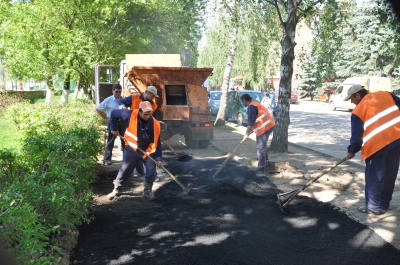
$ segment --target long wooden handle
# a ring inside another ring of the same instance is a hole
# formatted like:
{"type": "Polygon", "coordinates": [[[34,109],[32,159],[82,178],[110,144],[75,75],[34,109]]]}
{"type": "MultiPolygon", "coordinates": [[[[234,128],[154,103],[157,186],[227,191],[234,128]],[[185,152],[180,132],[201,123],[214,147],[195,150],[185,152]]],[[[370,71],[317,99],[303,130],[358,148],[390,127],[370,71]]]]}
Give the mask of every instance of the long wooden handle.
{"type": "MultiPolygon", "coordinates": [[[[171,178],[183,189],[185,193],[189,193],[190,188],[185,187],[175,176],[171,173],[161,164],[160,166],[168,175],[171,178]]],[[[141,148],[137,147],[138,150],[148,157],[155,163],[157,163],[157,162],[154,158],[149,155],[143,150],[141,148]]],[[[126,140],[123,136],[119,135],[118,136],[126,142],[126,140]]]]}
{"type": "Polygon", "coordinates": [[[343,158],[337,162],[332,166],[319,174],[319,175],[312,179],[307,182],[302,188],[303,191],[307,186],[308,186],[316,181],[324,175],[332,170],[345,161],[346,161],[346,157],[343,158]]]}
{"type": "Polygon", "coordinates": [[[173,146],[170,146],[162,137],[161,140],[164,144],[166,144],[169,149],[177,156],[179,156],[176,151],[171,147],[173,146]]]}
{"type": "MultiPolygon", "coordinates": [[[[332,166],[319,174],[319,175],[312,179],[308,181],[305,185],[298,189],[291,192],[286,193],[280,195],[290,195],[283,201],[282,205],[282,207],[286,207],[297,195],[307,187],[316,181],[324,175],[329,172],[336,167],[345,161],[346,161],[346,157],[344,157],[332,166]]],[[[280,202],[279,197],[279,193],[278,195],[278,199],[280,202]]]]}
{"type": "Polygon", "coordinates": [[[213,178],[219,173],[228,161],[231,158],[238,148],[245,140],[242,140],[234,149],[225,160],[220,167],[214,174],[212,177],[213,178]]]}

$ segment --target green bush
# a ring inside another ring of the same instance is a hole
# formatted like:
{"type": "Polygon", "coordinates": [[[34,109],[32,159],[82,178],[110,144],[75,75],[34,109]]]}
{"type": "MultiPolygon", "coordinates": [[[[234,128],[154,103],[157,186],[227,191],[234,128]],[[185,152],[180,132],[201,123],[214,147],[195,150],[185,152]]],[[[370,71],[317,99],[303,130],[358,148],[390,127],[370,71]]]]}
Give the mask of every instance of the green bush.
{"type": "Polygon", "coordinates": [[[0,109],[5,108],[6,108],[9,106],[16,104],[16,103],[25,102],[25,100],[21,98],[17,97],[14,95],[7,94],[6,92],[0,92],[0,109]]]}
{"type": "Polygon", "coordinates": [[[9,150],[0,150],[0,233],[4,236],[8,247],[17,259],[17,264],[69,264],[68,256],[72,246],[77,237],[77,227],[84,222],[88,222],[92,219],[89,214],[92,195],[90,185],[96,175],[97,158],[103,149],[98,128],[101,123],[95,112],[93,103],[79,102],[67,105],[50,105],[38,104],[32,105],[24,102],[16,104],[9,108],[8,112],[19,129],[23,133],[22,152],[17,154],[9,150]]]}

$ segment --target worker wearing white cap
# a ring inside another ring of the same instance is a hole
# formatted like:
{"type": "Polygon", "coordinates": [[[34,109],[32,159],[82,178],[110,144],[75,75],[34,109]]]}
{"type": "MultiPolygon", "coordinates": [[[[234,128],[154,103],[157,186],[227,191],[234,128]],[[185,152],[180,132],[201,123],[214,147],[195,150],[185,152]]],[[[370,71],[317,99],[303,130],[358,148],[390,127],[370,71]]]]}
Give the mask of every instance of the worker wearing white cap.
{"type": "Polygon", "coordinates": [[[365,160],[366,165],[365,172],[365,206],[359,207],[358,211],[364,213],[369,213],[377,215],[384,214],[389,208],[399,168],[400,152],[400,98],[389,92],[380,91],[373,93],[369,93],[365,88],[358,84],[354,84],[349,88],[347,96],[344,100],[350,100],[356,106],[352,112],[351,119],[351,133],[350,144],[347,149],[348,153],[346,158],[349,159],[353,158],[357,152],[361,150],[361,160],[365,160]]]}
{"type": "Polygon", "coordinates": [[[146,90],[143,94],[133,94],[127,97],[123,98],[118,101],[118,105],[119,103],[121,109],[127,108],[134,109],[138,109],[139,107],[140,102],[145,101],[147,101],[151,103],[152,108],[153,112],[153,116],[157,118],[157,114],[156,110],[158,106],[157,105],[155,101],[156,98],[159,98],[157,88],[153,86],[148,86],[146,90]]]}

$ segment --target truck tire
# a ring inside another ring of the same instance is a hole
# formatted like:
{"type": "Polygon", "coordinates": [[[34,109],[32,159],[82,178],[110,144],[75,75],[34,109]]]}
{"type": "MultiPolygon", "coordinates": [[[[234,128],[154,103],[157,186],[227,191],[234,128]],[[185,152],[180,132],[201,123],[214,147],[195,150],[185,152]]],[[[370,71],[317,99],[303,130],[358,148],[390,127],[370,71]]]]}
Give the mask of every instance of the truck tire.
{"type": "Polygon", "coordinates": [[[200,140],[198,144],[198,148],[202,149],[207,148],[210,143],[210,140],[200,140]]]}
{"type": "Polygon", "coordinates": [[[187,148],[191,148],[194,149],[198,148],[199,142],[199,140],[192,140],[192,138],[190,134],[185,134],[185,144],[187,148]]]}
{"type": "Polygon", "coordinates": [[[335,111],[336,109],[335,105],[333,101],[329,102],[329,108],[331,111],[335,111]]]}

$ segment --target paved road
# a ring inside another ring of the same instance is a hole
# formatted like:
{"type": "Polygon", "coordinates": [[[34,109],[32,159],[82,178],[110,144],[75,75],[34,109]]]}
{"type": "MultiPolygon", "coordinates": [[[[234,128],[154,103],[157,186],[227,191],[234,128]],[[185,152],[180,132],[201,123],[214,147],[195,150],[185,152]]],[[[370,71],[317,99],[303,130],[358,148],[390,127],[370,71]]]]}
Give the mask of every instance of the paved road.
{"type": "MultiPolygon", "coordinates": [[[[343,158],[347,153],[347,147],[349,144],[351,130],[350,121],[351,112],[344,110],[330,111],[327,103],[311,101],[301,101],[300,104],[291,105],[290,114],[291,123],[290,124],[288,134],[289,142],[326,154],[339,158],[343,158]]],[[[360,154],[358,153],[351,161],[361,165],[365,165],[365,163],[360,161],[360,154]]]]}

